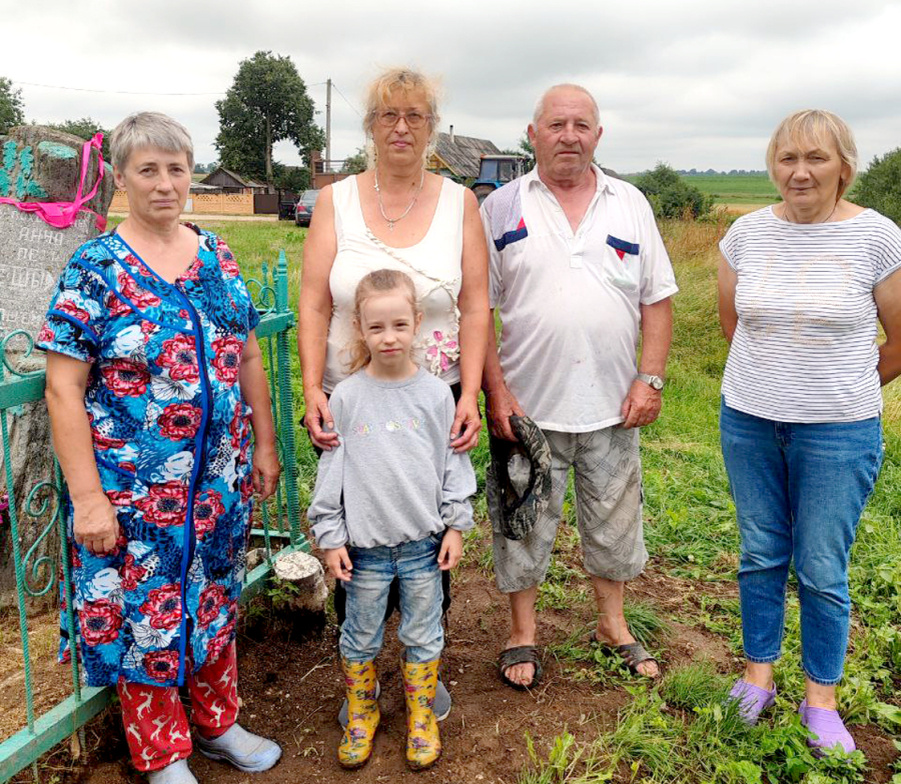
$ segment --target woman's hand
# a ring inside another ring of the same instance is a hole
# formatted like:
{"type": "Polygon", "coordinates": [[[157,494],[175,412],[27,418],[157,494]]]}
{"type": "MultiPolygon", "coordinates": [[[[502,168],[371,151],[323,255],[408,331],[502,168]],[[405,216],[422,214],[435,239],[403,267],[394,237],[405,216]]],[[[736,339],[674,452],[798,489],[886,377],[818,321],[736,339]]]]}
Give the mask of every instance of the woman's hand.
{"type": "Polygon", "coordinates": [[[253,484],[254,488],[260,495],[261,500],[265,500],[275,493],[282,469],[274,445],[266,446],[257,445],[254,450],[252,470],[253,484]]]}
{"type": "Polygon", "coordinates": [[[115,508],[103,492],[93,493],[81,500],[73,500],[74,519],[73,524],[74,540],[95,555],[103,555],[112,551],[115,547],[119,536],[120,528],[115,508]]]}
{"type": "Polygon", "coordinates": [[[463,395],[456,406],[455,418],[451,430],[451,446],[457,453],[469,451],[477,446],[482,422],[478,404],[477,395],[463,395]]]}
{"type": "Polygon", "coordinates": [[[314,445],[326,452],[339,445],[338,433],[334,431],[334,422],[328,404],[328,398],[320,388],[311,388],[305,392],[305,407],[304,424],[314,445]]]}
{"type": "Polygon", "coordinates": [[[459,530],[453,529],[447,529],[444,536],[438,557],[439,569],[443,571],[449,570],[455,568],[461,559],[463,550],[463,543],[462,534],[459,530]]]}
{"type": "Polygon", "coordinates": [[[353,566],[348,553],[346,547],[342,547],[333,549],[327,549],[323,551],[326,564],[330,572],[335,578],[344,582],[351,582],[351,573],[353,566]]]}

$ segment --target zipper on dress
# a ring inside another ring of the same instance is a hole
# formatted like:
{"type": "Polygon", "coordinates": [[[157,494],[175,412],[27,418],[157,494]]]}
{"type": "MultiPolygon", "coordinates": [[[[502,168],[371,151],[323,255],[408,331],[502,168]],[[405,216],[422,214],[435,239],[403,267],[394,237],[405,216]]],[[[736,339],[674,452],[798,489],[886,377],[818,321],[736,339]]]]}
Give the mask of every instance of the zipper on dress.
{"type": "Polygon", "coordinates": [[[186,651],[188,640],[188,610],[186,597],[187,589],[187,575],[196,549],[196,533],[194,524],[193,513],[197,482],[204,465],[206,440],[212,402],[212,393],[208,378],[202,327],[199,316],[179,281],[174,285],[190,317],[193,329],[201,385],[202,413],[201,424],[195,444],[195,458],[188,493],[181,574],[181,587],[180,594],[182,609],[182,619],[180,631],[180,642],[179,665],[177,680],[179,686],[184,685],[186,665],[186,651]]]}

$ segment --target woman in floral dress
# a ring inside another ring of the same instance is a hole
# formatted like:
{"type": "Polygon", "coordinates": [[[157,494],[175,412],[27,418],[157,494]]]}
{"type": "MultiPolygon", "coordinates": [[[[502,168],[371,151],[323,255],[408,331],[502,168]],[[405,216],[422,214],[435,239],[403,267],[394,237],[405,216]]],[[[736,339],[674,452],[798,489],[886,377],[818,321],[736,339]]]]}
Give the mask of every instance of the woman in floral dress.
{"type": "Polygon", "coordinates": [[[116,186],[127,191],[131,211],[124,223],[80,247],[63,270],[37,344],[47,351],[47,399],[56,451],[69,488],[74,602],[79,627],[78,651],[88,685],[118,687],[127,739],[136,768],[148,773],[152,784],[195,784],[186,761],[192,750],[189,728],[176,686],[188,685],[200,751],[249,771],[266,770],[280,758],[280,747],[239,727],[234,632],[254,488],[265,498],[274,491],[280,472],[267,383],[254,330],[259,319],[231,252],[219,236],[178,221],[190,186],[193,158],[191,139],[183,127],[163,114],[143,113],[127,117],[111,135],[116,186]]]}

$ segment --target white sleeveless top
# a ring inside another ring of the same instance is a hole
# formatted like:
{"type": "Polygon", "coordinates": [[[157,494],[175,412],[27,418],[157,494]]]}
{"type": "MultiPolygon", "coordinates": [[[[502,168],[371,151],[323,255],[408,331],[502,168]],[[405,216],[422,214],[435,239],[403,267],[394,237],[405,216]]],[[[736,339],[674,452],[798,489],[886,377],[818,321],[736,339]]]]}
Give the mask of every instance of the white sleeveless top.
{"type": "Polygon", "coordinates": [[[432,222],[424,238],[418,244],[405,248],[391,248],[376,238],[364,222],[357,185],[357,177],[353,176],[332,185],[337,251],[329,278],[333,307],[328,337],[323,389],[328,393],[348,375],[349,347],[356,336],[353,326],[354,295],[359,281],[369,272],[385,268],[401,270],[413,278],[424,319],[414,346],[414,358],[423,368],[450,384],[459,382],[459,320],[458,299],[462,278],[464,188],[444,177],[432,222]]]}

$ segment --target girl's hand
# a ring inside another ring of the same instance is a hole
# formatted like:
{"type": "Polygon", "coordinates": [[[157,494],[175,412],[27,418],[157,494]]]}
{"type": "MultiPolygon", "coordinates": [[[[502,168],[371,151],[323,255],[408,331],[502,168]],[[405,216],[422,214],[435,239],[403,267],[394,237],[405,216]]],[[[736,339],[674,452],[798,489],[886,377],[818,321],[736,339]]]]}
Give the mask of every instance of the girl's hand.
{"type": "Polygon", "coordinates": [[[324,550],[324,559],[332,576],[341,581],[347,582],[351,581],[351,572],[353,566],[346,548],[347,547],[343,546],[339,548],[324,550]]]}
{"type": "Polygon", "coordinates": [[[438,557],[439,569],[443,571],[449,570],[455,568],[461,559],[463,550],[463,541],[462,534],[459,530],[453,529],[447,529],[445,533],[438,557]]]}
{"type": "Polygon", "coordinates": [[[252,470],[253,484],[254,488],[260,495],[261,500],[267,499],[275,492],[282,469],[274,445],[266,447],[257,445],[254,451],[252,470]]]}
{"type": "Polygon", "coordinates": [[[305,391],[305,407],[304,424],[314,445],[326,452],[339,445],[338,433],[334,431],[334,422],[328,406],[328,398],[322,390],[317,388],[313,388],[305,391]]]}
{"type": "Polygon", "coordinates": [[[78,501],[73,500],[74,519],[73,524],[74,540],[95,555],[103,555],[110,552],[115,548],[120,528],[115,508],[103,492],[98,492],[78,501]]]}
{"type": "Polygon", "coordinates": [[[452,427],[450,445],[456,453],[469,451],[477,446],[482,423],[477,394],[472,396],[462,396],[456,406],[455,417],[452,427]]]}

